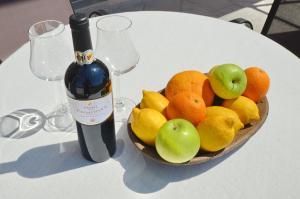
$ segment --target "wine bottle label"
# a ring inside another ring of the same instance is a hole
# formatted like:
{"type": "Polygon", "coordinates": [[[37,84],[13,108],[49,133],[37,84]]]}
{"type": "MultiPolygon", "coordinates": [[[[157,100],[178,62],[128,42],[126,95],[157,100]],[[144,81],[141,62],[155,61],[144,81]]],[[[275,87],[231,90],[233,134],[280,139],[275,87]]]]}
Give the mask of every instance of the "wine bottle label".
{"type": "Polygon", "coordinates": [[[95,60],[93,51],[91,50],[87,50],[83,52],[77,51],[75,51],[75,58],[77,63],[81,65],[88,64],[90,64],[95,60]]]}
{"type": "Polygon", "coordinates": [[[103,97],[93,100],[76,100],[68,97],[70,108],[71,113],[74,119],[80,123],[87,125],[95,125],[101,123],[107,119],[112,113],[113,110],[112,93],[111,93],[103,97]]]}

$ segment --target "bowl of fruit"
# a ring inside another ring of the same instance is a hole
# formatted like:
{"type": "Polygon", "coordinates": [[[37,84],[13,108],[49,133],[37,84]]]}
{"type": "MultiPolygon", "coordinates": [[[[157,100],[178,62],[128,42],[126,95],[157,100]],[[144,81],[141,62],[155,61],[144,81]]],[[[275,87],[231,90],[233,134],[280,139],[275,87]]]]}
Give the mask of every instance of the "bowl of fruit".
{"type": "Polygon", "coordinates": [[[266,95],[269,87],[270,81],[268,74],[262,69],[258,67],[249,67],[244,70],[240,66],[233,64],[221,64],[214,67],[206,74],[196,70],[184,71],[175,74],[168,82],[165,88],[160,91],[149,91],[143,90],[143,97],[140,103],[133,109],[128,121],[128,131],[129,137],[134,145],[146,156],[160,163],[174,165],[187,165],[200,164],[222,156],[236,149],[242,145],[257,132],[267,118],[269,107],[266,95]]]}

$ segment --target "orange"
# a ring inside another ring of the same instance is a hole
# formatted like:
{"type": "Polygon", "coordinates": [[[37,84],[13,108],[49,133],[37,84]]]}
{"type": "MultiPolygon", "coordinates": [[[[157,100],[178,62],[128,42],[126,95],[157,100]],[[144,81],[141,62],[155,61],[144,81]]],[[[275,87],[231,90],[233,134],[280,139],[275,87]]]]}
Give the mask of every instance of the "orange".
{"type": "Polygon", "coordinates": [[[206,106],[211,106],[213,102],[214,98],[214,93],[211,87],[207,76],[204,74],[198,71],[184,71],[174,75],[169,81],[166,87],[165,92],[165,96],[170,100],[178,93],[185,91],[193,92],[203,97],[203,99],[205,102],[206,106]]]}
{"type": "Polygon", "coordinates": [[[195,125],[199,124],[200,122],[204,120],[206,112],[206,106],[204,101],[202,97],[199,95],[195,93],[187,91],[183,91],[173,96],[168,105],[166,109],[166,114],[168,119],[180,118],[185,119],[189,121],[195,125]]]}
{"type": "Polygon", "coordinates": [[[265,97],[268,91],[270,84],[270,79],[267,73],[262,69],[258,67],[250,67],[246,69],[245,68],[245,72],[247,77],[247,86],[245,91],[244,91],[243,95],[251,99],[255,102],[257,103],[258,102],[264,97],[265,97]]]}

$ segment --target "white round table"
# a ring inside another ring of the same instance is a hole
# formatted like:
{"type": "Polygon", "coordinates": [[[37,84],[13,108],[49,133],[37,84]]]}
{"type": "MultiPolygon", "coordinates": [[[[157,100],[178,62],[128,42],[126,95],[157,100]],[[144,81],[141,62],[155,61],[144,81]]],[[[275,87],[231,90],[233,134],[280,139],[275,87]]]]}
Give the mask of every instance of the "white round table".
{"type": "MultiPolygon", "coordinates": [[[[244,68],[251,66],[260,66],[270,74],[271,84],[268,96],[270,109],[268,118],[260,130],[250,140],[234,153],[205,164],[185,167],[176,167],[161,165],[148,159],[138,152],[129,139],[125,125],[117,124],[117,151],[114,157],[103,163],[94,164],[85,160],[81,156],[76,133],[59,132],[51,133],[42,130],[32,136],[22,139],[0,138],[0,199],[26,198],[35,199],[45,198],[54,199],[111,198],[158,198],[212,198],[248,199],[259,198],[297,199],[300,194],[300,160],[299,156],[300,148],[300,89],[299,84],[300,60],[287,50],[265,37],[242,26],[211,18],[190,14],[166,12],[133,12],[121,14],[132,18],[133,24],[131,36],[141,56],[140,61],[136,68],[123,76],[121,82],[121,96],[129,97],[138,102],[142,96],[142,89],[157,90],[163,89],[171,76],[180,71],[194,69],[206,72],[214,65],[225,63],[235,63],[244,68]]],[[[40,80],[31,73],[29,67],[29,44],[27,43],[7,59],[0,67],[0,114],[4,115],[18,109],[27,108],[35,108],[47,113],[53,108],[53,83],[40,80]]],[[[92,34],[95,38],[95,18],[91,20],[92,34]]]]}

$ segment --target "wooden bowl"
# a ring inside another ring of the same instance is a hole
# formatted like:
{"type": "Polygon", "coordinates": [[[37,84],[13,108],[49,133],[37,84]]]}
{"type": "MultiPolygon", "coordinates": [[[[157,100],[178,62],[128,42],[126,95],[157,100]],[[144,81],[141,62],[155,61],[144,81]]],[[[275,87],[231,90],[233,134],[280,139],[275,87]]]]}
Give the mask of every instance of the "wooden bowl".
{"type": "MultiPolygon", "coordinates": [[[[138,150],[142,152],[146,156],[160,163],[171,165],[192,165],[199,164],[215,159],[224,155],[236,149],[243,144],[258,131],[265,121],[267,117],[269,109],[268,101],[266,97],[257,104],[259,110],[260,116],[260,120],[251,123],[245,126],[244,128],[237,132],[235,137],[232,143],[227,147],[219,151],[215,152],[208,152],[200,150],[194,158],[187,162],[178,164],[176,163],[171,163],[164,160],[160,157],[156,151],[155,147],[152,147],[147,145],[137,137],[136,137],[131,128],[130,116],[127,123],[128,133],[131,140],[138,150]]],[[[139,105],[136,106],[139,107],[139,105]]]]}

